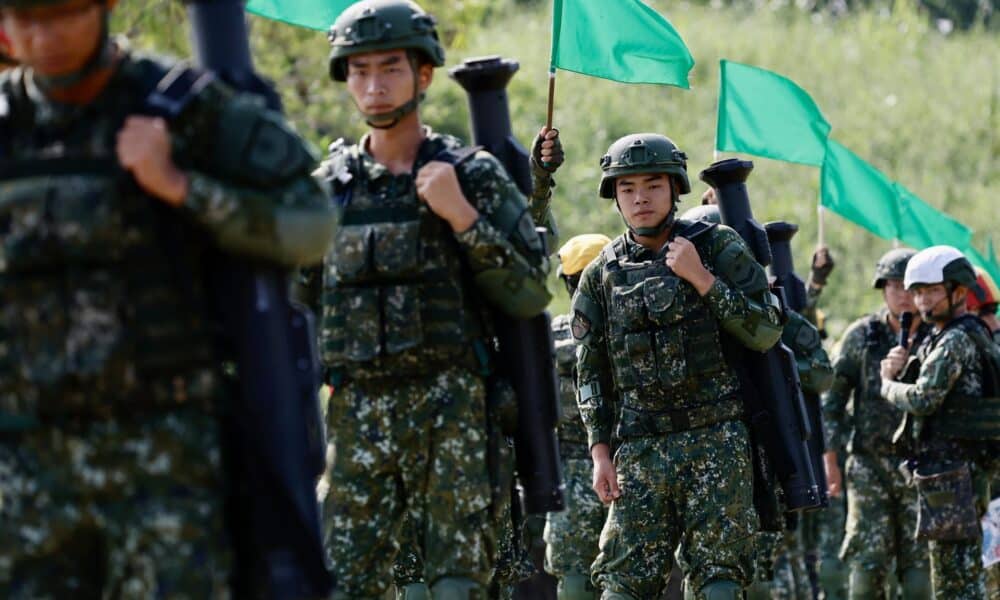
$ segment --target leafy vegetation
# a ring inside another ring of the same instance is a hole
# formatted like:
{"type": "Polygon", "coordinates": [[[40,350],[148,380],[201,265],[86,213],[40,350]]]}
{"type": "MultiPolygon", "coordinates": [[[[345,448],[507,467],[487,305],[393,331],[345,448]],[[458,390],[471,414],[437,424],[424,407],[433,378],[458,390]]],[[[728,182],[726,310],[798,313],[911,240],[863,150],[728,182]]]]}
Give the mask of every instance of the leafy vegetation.
{"type": "MultiPolygon", "coordinates": [[[[652,86],[628,86],[563,72],[558,75],[555,123],[561,130],[568,158],[557,178],[554,205],[563,238],[593,230],[615,235],[623,228],[613,206],[597,197],[598,160],[613,139],[634,131],[666,132],[689,154],[694,193],[685,198],[682,210],[698,202],[697,172],[713,160],[719,58],[726,58],[774,70],[799,82],[821,106],[838,140],[934,205],[975,229],[980,247],[1000,223],[994,203],[1000,196],[1000,54],[995,33],[980,25],[961,33],[944,34],[914,0],[895,0],[891,11],[863,7],[839,17],[831,12],[780,9],[791,2],[652,2],[683,35],[698,63],[691,74],[692,91],[652,86]]],[[[425,3],[439,14],[452,65],[468,57],[497,53],[517,58],[523,67],[509,88],[515,132],[527,146],[545,116],[550,17],[546,3],[517,0],[435,0],[425,3]]],[[[338,136],[358,137],[364,129],[345,90],[327,79],[325,35],[253,18],[253,45],[258,66],[281,90],[288,114],[305,135],[322,147],[338,136]]],[[[802,226],[793,244],[803,274],[817,237],[818,169],[755,158],[756,170],[748,184],[759,221],[786,219],[802,226]]],[[[828,213],[825,234],[839,265],[823,302],[834,331],[881,301],[868,283],[876,258],[892,245],[828,213]]],[[[136,45],[187,54],[182,9],[176,2],[146,0],[120,4],[115,30],[128,32],[136,45]]],[[[464,93],[441,71],[424,106],[424,119],[438,130],[468,136],[464,93]]],[[[552,286],[559,296],[552,309],[559,312],[568,306],[561,287],[552,286]]]]}

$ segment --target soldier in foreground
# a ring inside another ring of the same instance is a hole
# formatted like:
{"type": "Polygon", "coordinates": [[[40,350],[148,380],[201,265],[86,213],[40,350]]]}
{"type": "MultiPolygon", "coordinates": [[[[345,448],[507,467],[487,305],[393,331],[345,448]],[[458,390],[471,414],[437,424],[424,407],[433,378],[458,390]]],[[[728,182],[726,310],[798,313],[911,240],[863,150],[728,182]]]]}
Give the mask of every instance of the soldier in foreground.
{"type": "MultiPolygon", "coordinates": [[[[880,363],[899,340],[902,313],[915,311],[911,293],[904,288],[903,280],[908,262],[916,252],[909,249],[892,249],[876,263],[873,287],[883,293],[884,307],[876,313],[861,318],[848,327],[837,347],[834,365],[835,379],[831,390],[824,399],[824,417],[827,430],[827,464],[834,464],[846,454],[846,483],[848,498],[847,526],[842,555],[849,567],[849,597],[853,599],[884,598],[887,581],[895,575],[889,570],[894,562],[905,598],[927,598],[930,594],[926,544],[913,539],[916,523],[916,493],[896,467],[905,459],[891,441],[903,412],[881,397],[880,363]]],[[[929,331],[929,327],[915,314],[907,334],[914,348],[929,331]]]]}
{"type": "Polygon", "coordinates": [[[493,565],[496,540],[486,421],[487,383],[494,334],[486,304],[520,318],[539,314],[551,298],[543,283],[549,264],[525,200],[498,161],[487,153],[466,148],[458,139],[432,132],[420,122],[419,105],[444,57],[432,17],[406,0],[364,0],[346,9],[331,28],[331,77],[345,85],[370,129],[357,145],[335,144],[316,176],[332,185],[334,201],[344,207],[344,222],[315,282],[314,302],[321,307],[321,357],[328,382],[334,387],[328,417],[331,442],[338,451],[330,470],[330,491],[325,506],[330,534],[326,542],[338,582],[338,598],[379,598],[391,584],[390,569],[399,548],[404,513],[412,524],[427,585],[435,598],[484,598],[493,565]]]}
{"type": "Polygon", "coordinates": [[[172,66],[133,54],[111,42],[107,28],[114,0],[2,0],[0,22],[19,66],[0,76],[0,153],[4,167],[0,198],[4,258],[0,282],[3,367],[0,374],[0,582],[7,598],[226,597],[235,553],[224,515],[228,484],[224,473],[221,422],[239,409],[217,353],[204,262],[216,250],[288,267],[320,261],[336,225],[336,214],[310,174],[316,159],[278,115],[212,81],[196,92],[176,122],[144,116],[147,98],[172,66]]]}
{"type": "MultiPolygon", "coordinates": [[[[559,385],[562,411],[559,429],[559,441],[566,487],[566,511],[548,514],[544,536],[546,544],[545,570],[558,578],[558,600],[594,600],[598,594],[590,580],[590,567],[597,555],[599,537],[607,514],[606,508],[594,495],[591,485],[591,464],[588,454],[586,431],[580,419],[577,404],[576,374],[577,344],[571,330],[572,314],[555,317],[552,323],[559,376],[559,385]]],[[[571,296],[576,292],[584,268],[594,260],[611,240],[602,234],[584,234],[571,239],[559,249],[560,266],[559,275],[571,296]]]]}
{"type": "Polygon", "coordinates": [[[680,195],[690,192],[685,155],[666,136],[640,133],[617,140],[602,159],[601,197],[615,200],[629,231],[616,239],[585,270],[573,302],[572,332],[580,347],[578,361],[579,406],[593,460],[593,487],[601,501],[611,506],[592,574],[605,600],[654,598],[662,591],[676,555],[686,579],[687,597],[715,600],[741,598],[741,589],[751,582],[757,517],[752,502],[752,466],[738,378],[724,358],[719,335],[724,331],[752,350],[766,350],[781,336],[780,318],[763,271],[739,236],[729,228],[674,220],[680,195]],[[611,461],[612,435],[621,444],[611,461]]]}
{"type": "Polygon", "coordinates": [[[985,598],[986,589],[981,557],[981,536],[979,517],[985,507],[991,470],[996,468],[1000,435],[1000,411],[995,390],[983,388],[986,381],[996,378],[998,352],[983,321],[966,313],[966,295],[977,279],[972,266],[960,251],[950,246],[933,246],[914,255],[907,265],[904,281],[923,320],[935,326],[931,336],[918,350],[919,369],[914,380],[904,373],[905,382],[894,380],[903,373],[910,354],[905,348],[896,345],[881,363],[881,394],[887,401],[908,414],[904,437],[908,438],[911,470],[918,488],[918,536],[929,541],[931,576],[934,597],[943,600],[974,600],[985,598]]]}

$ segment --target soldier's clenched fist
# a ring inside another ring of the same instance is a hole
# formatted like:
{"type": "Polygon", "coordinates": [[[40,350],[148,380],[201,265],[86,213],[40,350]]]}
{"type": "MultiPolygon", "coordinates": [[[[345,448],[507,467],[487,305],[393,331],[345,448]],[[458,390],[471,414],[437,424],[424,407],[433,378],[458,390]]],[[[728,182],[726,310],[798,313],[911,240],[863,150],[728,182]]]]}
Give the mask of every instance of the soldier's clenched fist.
{"type": "Polygon", "coordinates": [[[415,182],[418,197],[426,203],[432,212],[449,223],[454,231],[459,232],[468,230],[478,218],[478,211],[468,202],[462,191],[454,168],[451,164],[440,161],[431,161],[420,169],[415,182]]]}
{"type": "Polygon", "coordinates": [[[166,122],[161,118],[138,116],[129,116],[118,133],[116,143],[116,154],[121,165],[132,174],[142,189],[148,193],[174,206],[182,204],[187,194],[188,186],[187,176],[174,163],[171,156],[171,141],[166,122]]]}

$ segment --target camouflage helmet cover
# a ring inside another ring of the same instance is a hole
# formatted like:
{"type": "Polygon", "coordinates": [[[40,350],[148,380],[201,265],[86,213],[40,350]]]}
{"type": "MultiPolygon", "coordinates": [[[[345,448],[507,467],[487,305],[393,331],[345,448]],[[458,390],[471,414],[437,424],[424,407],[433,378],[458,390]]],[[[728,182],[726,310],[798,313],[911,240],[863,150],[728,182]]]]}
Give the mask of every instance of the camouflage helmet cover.
{"type": "Polygon", "coordinates": [[[679,183],[680,194],[687,194],[691,190],[687,170],[687,157],[672,140],[662,135],[651,133],[643,133],[625,136],[612,144],[601,160],[602,177],[599,190],[600,196],[608,199],[615,198],[614,182],[616,178],[629,174],[667,174],[679,183]]]}
{"type": "Polygon", "coordinates": [[[897,280],[901,281],[904,279],[907,265],[910,259],[916,254],[915,250],[907,248],[896,248],[885,253],[877,262],[875,268],[875,272],[872,285],[876,289],[883,289],[887,280],[897,280]]]}
{"type": "Polygon", "coordinates": [[[363,0],[348,7],[336,20],[329,30],[328,38],[332,48],[330,56],[330,77],[336,81],[345,81],[347,75],[346,60],[349,56],[369,52],[403,49],[421,52],[436,68],[445,65],[445,53],[435,28],[436,20],[415,3],[409,0],[363,0]]]}

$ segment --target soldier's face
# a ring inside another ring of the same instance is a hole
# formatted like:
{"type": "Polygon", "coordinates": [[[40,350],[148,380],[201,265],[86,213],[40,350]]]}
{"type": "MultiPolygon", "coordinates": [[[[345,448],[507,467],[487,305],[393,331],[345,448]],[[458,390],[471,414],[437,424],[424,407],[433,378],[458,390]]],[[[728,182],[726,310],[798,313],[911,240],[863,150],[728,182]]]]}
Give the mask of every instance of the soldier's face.
{"type": "Polygon", "coordinates": [[[917,286],[913,289],[914,302],[924,321],[943,322],[950,320],[954,315],[955,308],[964,307],[967,290],[964,286],[956,286],[949,295],[948,287],[943,284],[933,284],[935,285],[917,286]],[[947,302],[951,295],[951,303],[947,302]]]}
{"type": "Polygon", "coordinates": [[[364,114],[377,114],[389,112],[401,106],[413,98],[416,84],[416,89],[422,92],[426,90],[433,78],[433,66],[426,64],[420,65],[415,73],[406,50],[392,50],[359,54],[348,58],[347,65],[347,87],[355,102],[364,114]]]}
{"type": "Polygon", "coordinates": [[[913,294],[905,289],[902,280],[891,279],[886,281],[883,290],[883,294],[886,306],[890,312],[897,317],[904,312],[909,312],[913,313],[916,309],[914,302],[913,294]]]}
{"type": "Polygon", "coordinates": [[[9,39],[13,57],[39,74],[45,76],[54,77],[71,74],[84,66],[102,42],[103,30],[103,5],[93,0],[68,0],[62,3],[26,8],[16,8],[4,9],[0,15],[0,22],[9,39]]]}
{"type": "Polygon", "coordinates": [[[615,182],[618,207],[628,224],[634,228],[649,227],[657,227],[670,212],[673,205],[674,192],[670,177],[664,174],[639,174],[619,177],[615,182]]]}

